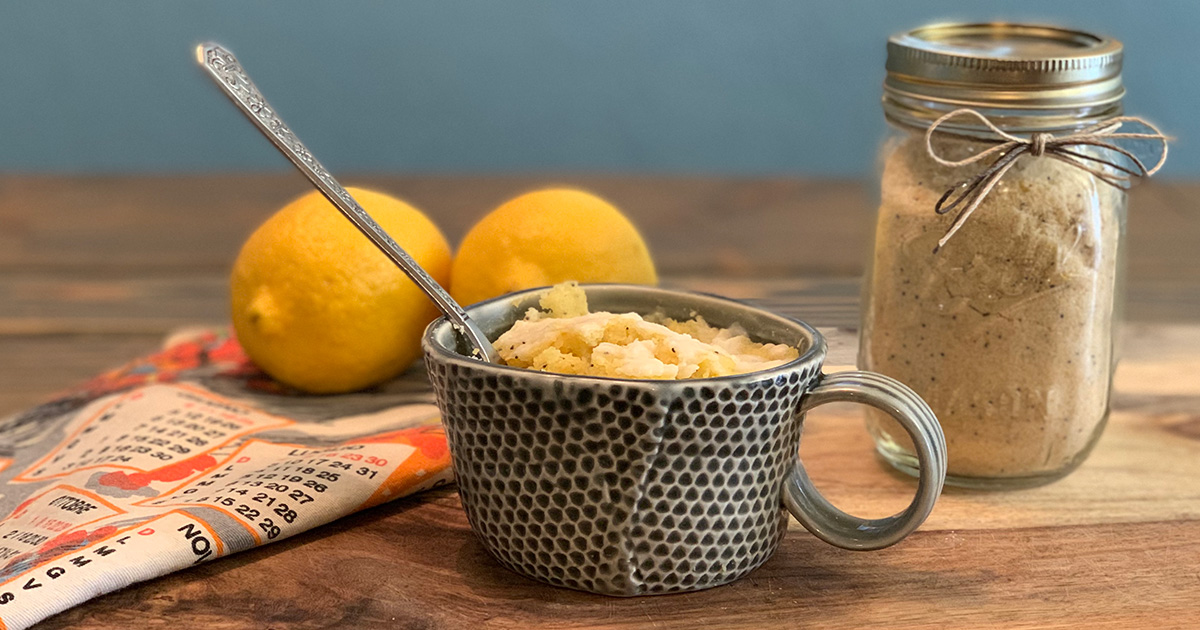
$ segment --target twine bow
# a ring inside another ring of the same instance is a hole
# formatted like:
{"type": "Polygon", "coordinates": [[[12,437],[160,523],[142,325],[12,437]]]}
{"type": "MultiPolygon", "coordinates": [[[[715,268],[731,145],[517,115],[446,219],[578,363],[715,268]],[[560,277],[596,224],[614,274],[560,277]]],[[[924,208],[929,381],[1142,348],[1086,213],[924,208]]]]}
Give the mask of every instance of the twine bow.
{"type": "Polygon", "coordinates": [[[965,205],[934,249],[936,254],[960,228],[1012,166],[1024,154],[1054,158],[1086,171],[1101,181],[1118,188],[1127,189],[1135,178],[1147,177],[1157,172],[1166,161],[1168,137],[1152,124],[1138,117],[1116,117],[1061,137],[1046,133],[1034,133],[1027,139],[1012,135],[1000,129],[981,113],[972,109],[959,109],[941,116],[926,131],[925,142],[928,155],[942,166],[957,167],[969,165],[995,155],[1000,156],[980,173],[953,186],[942,195],[935,207],[937,214],[945,214],[965,205]],[[937,154],[932,145],[933,134],[947,121],[962,115],[974,116],[999,138],[979,138],[942,131],[943,135],[996,143],[993,147],[960,160],[948,160],[937,154]],[[1156,164],[1149,168],[1132,152],[1113,143],[1116,139],[1149,139],[1161,142],[1161,154],[1156,164]],[[1070,147],[1095,146],[1125,157],[1129,163],[1121,164],[1119,156],[1109,160],[1085,154],[1070,147]],[[1125,122],[1139,123],[1154,133],[1134,133],[1118,131],[1125,122]]]}

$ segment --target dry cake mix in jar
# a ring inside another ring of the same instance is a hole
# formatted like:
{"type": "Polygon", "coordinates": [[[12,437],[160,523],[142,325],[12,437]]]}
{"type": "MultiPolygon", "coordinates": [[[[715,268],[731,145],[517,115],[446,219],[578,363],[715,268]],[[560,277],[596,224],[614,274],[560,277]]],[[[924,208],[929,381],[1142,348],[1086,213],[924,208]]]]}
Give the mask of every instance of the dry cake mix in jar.
{"type": "MultiPolygon", "coordinates": [[[[873,252],[865,282],[859,365],[906,382],[931,405],[943,427],[950,456],[947,483],[977,487],[1020,487],[1050,482],[1077,468],[1097,441],[1108,415],[1122,297],[1122,259],[1128,183],[1157,170],[1166,156],[1166,139],[1143,121],[1122,116],[1121,43],[1082,32],[1052,27],[1009,24],[950,24],[922,28],[890,38],[883,105],[890,131],[882,149],[880,199],[873,252]]],[[[916,463],[906,434],[880,413],[867,417],[880,456],[898,469],[914,472],[916,463]]]]}

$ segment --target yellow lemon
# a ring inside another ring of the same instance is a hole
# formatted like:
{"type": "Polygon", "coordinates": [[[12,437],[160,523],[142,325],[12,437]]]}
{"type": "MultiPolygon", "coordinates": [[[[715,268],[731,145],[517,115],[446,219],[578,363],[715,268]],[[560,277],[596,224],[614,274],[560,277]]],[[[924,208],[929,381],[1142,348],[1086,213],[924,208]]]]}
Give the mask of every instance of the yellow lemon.
{"type": "Polygon", "coordinates": [[[476,224],[465,237],[453,262],[450,293],[461,304],[471,304],[509,292],[568,281],[657,284],[657,274],[646,244],[632,223],[617,209],[603,199],[582,191],[570,189],[547,189],[524,194],[501,205],[476,224]]]}
{"type": "MultiPolygon", "coordinates": [[[[338,393],[356,390],[385,381],[406,369],[419,355],[422,330],[438,314],[434,305],[404,274],[316,190],[290,203],[262,224],[244,244],[235,263],[231,279],[232,320],[240,345],[258,366],[280,382],[313,393],[338,393]]],[[[406,251],[440,283],[448,282],[451,259],[450,247],[439,229],[423,214],[402,201],[370,190],[348,189],[360,204],[406,251]]]]}

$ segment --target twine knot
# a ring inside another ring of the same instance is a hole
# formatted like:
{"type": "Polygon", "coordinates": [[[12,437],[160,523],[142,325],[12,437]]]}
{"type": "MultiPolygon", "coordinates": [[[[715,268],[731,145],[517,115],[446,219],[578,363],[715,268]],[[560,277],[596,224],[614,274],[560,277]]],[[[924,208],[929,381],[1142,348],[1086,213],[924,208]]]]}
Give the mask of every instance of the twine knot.
{"type": "Polygon", "coordinates": [[[1031,148],[1030,151],[1031,155],[1036,156],[1042,156],[1045,152],[1047,142],[1053,139],[1053,135],[1048,133],[1039,132],[1031,134],[1030,143],[1031,148]]]}
{"type": "Polygon", "coordinates": [[[930,125],[925,134],[925,142],[928,155],[939,164],[949,167],[967,166],[997,154],[996,159],[979,174],[956,184],[945,192],[934,207],[939,215],[963,207],[946,233],[933,250],[936,254],[957,231],[1022,155],[1057,159],[1088,172],[1101,181],[1118,188],[1127,189],[1135,179],[1151,176],[1163,166],[1167,158],[1169,137],[1148,121],[1137,117],[1115,117],[1061,137],[1042,132],[1033,133],[1028,139],[1012,135],[1002,130],[981,113],[972,109],[958,109],[944,115],[930,125]],[[973,116],[985,125],[996,137],[984,138],[942,131],[942,135],[996,144],[992,147],[960,160],[948,160],[938,154],[932,146],[933,135],[947,121],[958,116],[973,116]],[[1156,164],[1149,168],[1132,152],[1112,142],[1119,139],[1146,139],[1160,142],[1161,150],[1156,164]],[[1114,154],[1110,160],[1078,151],[1072,147],[1094,146],[1114,154]],[[1118,132],[1124,123],[1137,123],[1149,129],[1152,133],[1118,132]]]}

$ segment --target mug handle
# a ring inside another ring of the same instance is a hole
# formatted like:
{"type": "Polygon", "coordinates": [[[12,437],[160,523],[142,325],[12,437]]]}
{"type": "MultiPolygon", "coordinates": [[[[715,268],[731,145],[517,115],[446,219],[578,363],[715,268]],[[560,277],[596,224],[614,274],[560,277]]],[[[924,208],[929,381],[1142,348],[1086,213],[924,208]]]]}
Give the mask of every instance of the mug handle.
{"type": "Polygon", "coordinates": [[[906,509],[892,516],[879,519],[864,519],[847,514],[829,503],[813,485],[798,457],[784,485],[783,502],[788,511],[807,529],[819,538],[833,545],[852,550],[876,550],[895,544],[917,528],[928,516],[942,490],[947,468],[946,444],[942,430],[932,410],[913,390],[898,381],[877,373],[862,371],[852,371],[820,376],[819,384],[804,395],[797,413],[800,417],[821,404],[838,401],[856,402],[876,407],[897,419],[911,437],[919,460],[919,478],[915,497],[906,509]]]}

